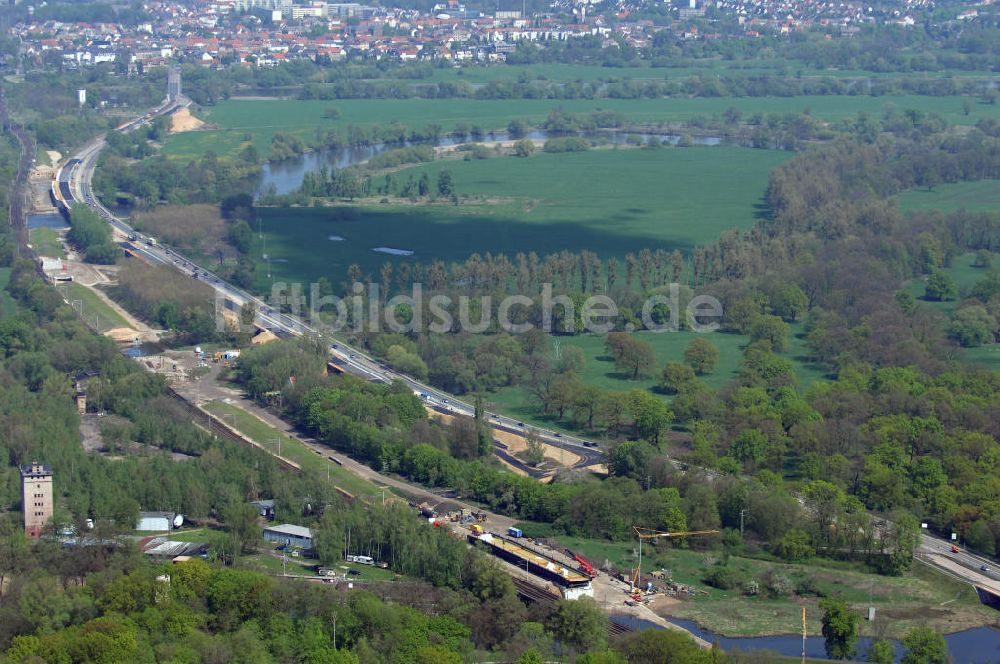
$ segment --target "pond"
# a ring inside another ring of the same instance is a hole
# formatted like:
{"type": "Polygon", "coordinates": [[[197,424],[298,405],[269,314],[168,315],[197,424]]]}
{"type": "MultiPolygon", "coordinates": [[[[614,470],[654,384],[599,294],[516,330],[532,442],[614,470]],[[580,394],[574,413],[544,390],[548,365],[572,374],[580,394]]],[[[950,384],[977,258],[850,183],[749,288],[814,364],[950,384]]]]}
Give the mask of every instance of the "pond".
{"type": "Polygon", "coordinates": [[[158,354],[163,352],[163,347],[154,343],[142,343],[137,345],[135,344],[130,345],[122,350],[122,353],[126,356],[134,359],[158,354]]]}
{"type": "Polygon", "coordinates": [[[50,213],[48,214],[42,214],[28,215],[26,221],[26,225],[29,230],[40,228],[50,228],[59,230],[68,228],[68,224],[63,216],[58,213],[50,213]]]}

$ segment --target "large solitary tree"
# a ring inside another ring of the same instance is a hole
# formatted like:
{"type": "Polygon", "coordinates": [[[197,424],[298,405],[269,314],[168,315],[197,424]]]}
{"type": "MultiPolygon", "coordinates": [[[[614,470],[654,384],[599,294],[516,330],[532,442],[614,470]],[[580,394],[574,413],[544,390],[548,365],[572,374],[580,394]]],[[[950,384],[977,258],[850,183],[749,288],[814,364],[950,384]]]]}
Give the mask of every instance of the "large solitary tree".
{"type": "Polygon", "coordinates": [[[822,632],[825,639],[825,649],[828,656],[833,659],[847,659],[853,656],[858,636],[858,625],[860,618],[857,614],[851,611],[845,601],[834,599],[825,599],[820,602],[820,606],[824,611],[822,622],[822,632]]]}

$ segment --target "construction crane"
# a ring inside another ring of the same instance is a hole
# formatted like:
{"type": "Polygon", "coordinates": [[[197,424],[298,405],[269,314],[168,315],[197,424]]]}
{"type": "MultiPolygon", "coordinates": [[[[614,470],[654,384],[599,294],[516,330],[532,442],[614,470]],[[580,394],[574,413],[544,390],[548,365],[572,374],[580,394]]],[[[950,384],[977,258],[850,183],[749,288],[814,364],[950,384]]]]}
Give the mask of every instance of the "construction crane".
{"type": "Polygon", "coordinates": [[[685,531],[675,532],[659,531],[654,529],[633,525],[633,529],[639,541],[639,549],[638,564],[631,580],[631,594],[633,599],[638,599],[638,594],[636,588],[640,580],[642,559],[642,544],[644,540],[653,540],[666,538],[704,536],[720,533],[717,529],[694,531],[685,531]]]}

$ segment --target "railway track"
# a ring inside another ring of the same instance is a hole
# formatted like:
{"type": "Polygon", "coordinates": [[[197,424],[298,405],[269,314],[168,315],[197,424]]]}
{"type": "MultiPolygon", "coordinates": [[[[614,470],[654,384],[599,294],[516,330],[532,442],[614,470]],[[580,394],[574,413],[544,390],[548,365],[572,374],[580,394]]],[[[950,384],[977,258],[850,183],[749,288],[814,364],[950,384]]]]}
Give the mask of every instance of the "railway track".
{"type": "MultiPolygon", "coordinates": [[[[189,413],[192,422],[201,426],[212,434],[238,444],[251,446],[257,449],[266,450],[255,443],[233,431],[230,427],[217,418],[199,408],[170,387],[167,387],[167,394],[176,400],[189,413]]],[[[301,472],[301,468],[298,464],[283,458],[275,456],[269,452],[279,464],[287,469],[297,472],[301,472]]]]}
{"type": "MultiPolygon", "coordinates": [[[[542,588],[523,579],[516,577],[511,577],[518,595],[524,600],[533,603],[538,603],[549,607],[554,606],[561,597],[557,594],[542,588]]],[[[617,636],[629,633],[636,630],[632,627],[621,623],[614,620],[614,615],[609,616],[608,628],[610,636],[617,636]]]]}
{"type": "Polygon", "coordinates": [[[9,117],[6,101],[5,89],[0,85],[0,123],[2,123],[3,131],[11,133],[19,143],[21,149],[17,173],[11,184],[8,195],[9,203],[9,222],[12,229],[12,233],[16,239],[16,246],[20,256],[22,252],[27,253],[28,237],[26,224],[27,210],[27,190],[30,171],[35,159],[35,143],[29,134],[19,125],[11,121],[9,117]]]}

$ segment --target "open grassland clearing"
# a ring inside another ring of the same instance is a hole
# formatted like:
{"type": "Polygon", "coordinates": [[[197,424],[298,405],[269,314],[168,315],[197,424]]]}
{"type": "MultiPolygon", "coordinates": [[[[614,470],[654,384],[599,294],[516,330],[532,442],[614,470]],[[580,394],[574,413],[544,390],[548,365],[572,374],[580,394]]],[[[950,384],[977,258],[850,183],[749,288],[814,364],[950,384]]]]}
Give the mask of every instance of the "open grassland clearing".
{"type": "Polygon", "coordinates": [[[32,246],[32,250],[36,255],[53,258],[65,258],[65,251],[60,241],[58,232],[55,229],[42,227],[29,230],[29,241],[32,246]]]}
{"type": "MultiPolygon", "coordinates": [[[[930,190],[914,189],[903,192],[897,198],[898,206],[905,211],[941,210],[947,212],[961,210],[973,212],[1000,212],[1000,180],[990,179],[986,180],[941,184],[930,190]]],[[[924,300],[926,280],[922,278],[912,279],[907,286],[910,293],[924,304],[948,316],[954,312],[964,296],[976,283],[987,275],[988,269],[974,267],[975,255],[970,253],[956,257],[944,270],[954,281],[958,290],[958,299],[939,302],[924,300]]],[[[961,357],[968,362],[983,365],[991,369],[1000,369],[1000,344],[993,344],[961,349],[961,357]]],[[[993,268],[1000,267],[1000,258],[994,257],[993,268]]]]}
{"type": "MultiPolygon", "coordinates": [[[[943,269],[954,281],[958,290],[958,298],[944,301],[930,301],[925,299],[926,285],[926,278],[915,278],[909,281],[905,288],[924,306],[928,306],[945,316],[950,318],[968,291],[980,280],[987,276],[988,269],[973,266],[975,255],[970,253],[957,256],[951,265],[943,269]]],[[[970,348],[962,348],[958,356],[967,362],[983,365],[994,370],[1000,369],[1000,344],[994,343],[970,348]]],[[[993,268],[1000,267],[1000,258],[994,258],[993,268]]]]}
{"type": "MultiPolygon", "coordinates": [[[[326,208],[268,208],[260,210],[266,248],[274,281],[310,283],[322,276],[340,284],[352,262],[376,276],[381,263],[400,260],[372,249],[390,247],[414,252],[402,261],[463,261],[475,252],[513,255],[533,251],[542,256],[564,250],[589,250],[620,258],[644,248],[688,251],[695,246],[714,241],[723,230],[748,227],[764,214],[762,197],[770,170],[790,157],[790,153],[723,146],[705,148],[646,150],[626,149],[557,154],[537,154],[529,158],[501,157],[485,160],[436,163],[395,173],[397,184],[426,171],[435,177],[442,168],[451,171],[459,196],[504,197],[505,203],[478,202],[401,205],[342,205],[326,208]]],[[[257,269],[257,287],[269,288],[265,270],[257,269]]],[[[258,261],[262,254],[260,245],[254,247],[258,261]]]]}
{"type": "Polygon", "coordinates": [[[736,107],[745,117],[758,113],[799,113],[807,109],[817,119],[833,122],[855,116],[862,111],[879,116],[888,104],[899,110],[918,109],[926,113],[938,113],[950,124],[973,125],[982,117],[1000,117],[1000,106],[974,102],[969,116],[963,113],[963,96],[935,97],[901,95],[879,97],[861,96],[813,96],[777,97],[556,100],[544,99],[479,100],[471,99],[448,99],[228,100],[199,111],[197,115],[215,128],[172,135],[166,141],[163,154],[187,161],[211,151],[222,157],[233,157],[251,141],[265,157],[275,132],[289,133],[307,141],[314,139],[317,130],[338,129],[344,136],[348,126],[388,125],[396,121],[414,130],[437,123],[446,131],[452,131],[457,123],[479,126],[486,130],[505,128],[511,120],[520,119],[536,123],[544,121],[549,112],[558,107],[573,113],[588,113],[598,109],[620,112],[628,123],[674,123],[687,121],[697,116],[721,115],[727,108],[736,107]],[[327,111],[335,108],[339,117],[329,118],[327,111]]]}
{"type": "Polygon", "coordinates": [[[373,497],[380,494],[380,489],[329,460],[326,455],[319,455],[298,440],[272,427],[255,416],[233,404],[220,401],[213,401],[203,405],[204,409],[266,449],[269,453],[278,454],[279,439],[281,456],[322,476],[326,473],[332,483],[358,497],[373,497]]]}
{"type": "Polygon", "coordinates": [[[960,210],[994,212],[1000,211],[1000,180],[990,179],[986,180],[940,184],[931,189],[912,189],[899,194],[897,200],[901,210],[932,210],[955,211],[960,210]]]}
{"type": "MultiPolygon", "coordinates": [[[[820,634],[822,613],[818,606],[820,597],[841,597],[863,615],[869,605],[876,607],[876,620],[885,620],[887,636],[898,638],[914,626],[928,626],[945,633],[997,623],[996,612],[980,603],[973,587],[952,580],[916,563],[909,573],[900,577],[889,577],[866,573],[856,564],[818,559],[809,560],[807,564],[793,564],[774,560],[731,556],[728,563],[748,579],[756,579],[763,588],[757,596],[747,596],[739,589],[725,591],[709,586],[702,580],[706,572],[719,558],[718,553],[705,553],[691,549],[656,547],[643,544],[643,573],[666,569],[675,582],[692,586],[706,593],[681,600],[658,603],[661,615],[693,620],[703,628],[725,636],[757,636],[794,633],[801,630],[801,606],[807,606],[809,634],[820,634]],[[802,589],[811,584],[810,594],[770,597],[763,587],[767,572],[780,574],[802,589]]],[[[592,563],[602,566],[608,561],[619,569],[634,569],[637,561],[637,542],[614,542],[559,536],[559,544],[581,553],[592,563]]],[[[870,623],[862,624],[863,633],[870,623]]]]}
{"type": "MultiPolygon", "coordinates": [[[[743,350],[749,342],[748,336],[723,332],[699,333],[687,330],[660,333],[644,331],[634,333],[636,337],[650,344],[656,353],[656,365],[653,376],[634,380],[616,370],[612,358],[606,353],[603,336],[590,334],[559,338],[560,351],[572,346],[583,350],[585,364],[581,377],[585,383],[607,390],[624,391],[635,389],[650,391],[668,400],[672,398],[657,390],[662,369],[667,362],[683,362],[684,351],[692,340],[699,338],[709,341],[719,349],[719,360],[713,372],[698,379],[713,389],[718,389],[738,376],[743,350]]],[[[522,386],[504,388],[488,395],[488,400],[492,407],[529,424],[582,432],[578,425],[571,422],[558,422],[551,416],[543,415],[536,397],[522,386]]],[[[810,362],[801,322],[791,326],[792,331],[787,350],[780,355],[792,362],[800,386],[806,387],[813,382],[825,378],[825,370],[810,362]]],[[[554,349],[549,356],[554,358],[554,349]]]]}
{"type": "Polygon", "coordinates": [[[131,328],[131,324],[90,289],[77,283],[67,283],[58,287],[59,291],[69,303],[82,317],[85,322],[101,332],[118,328],[131,328]]]}
{"type": "MultiPolygon", "coordinates": [[[[523,65],[511,64],[488,66],[445,67],[435,68],[431,76],[425,79],[397,79],[411,84],[465,81],[474,85],[481,85],[497,79],[523,80],[580,81],[588,82],[611,79],[650,80],[677,80],[700,75],[741,77],[767,75],[784,78],[792,74],[797,78],[856,78],[891,79],[904,75],[897,72],[874,72],[859,70],[829,68],[825,69],[815,68],[800,62],[782,59],[729,60],[704,58],[677,66],[651,67],[645,65],[613,67],[609,66],[552,63],[523,65]]],[[[936,72],[920,72],[921,78],[990,78],[988,73],[976,71],[952,70],[936,72]]]]}

